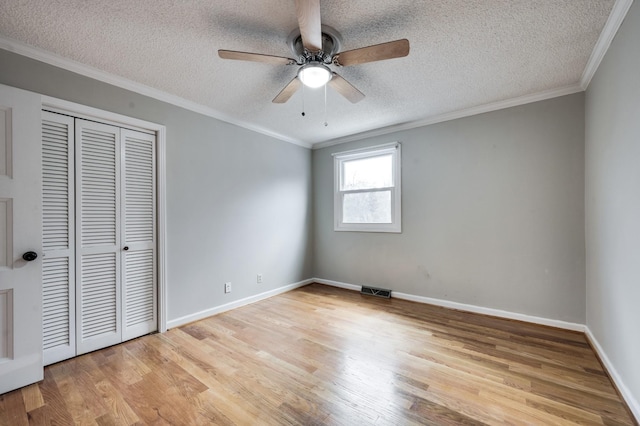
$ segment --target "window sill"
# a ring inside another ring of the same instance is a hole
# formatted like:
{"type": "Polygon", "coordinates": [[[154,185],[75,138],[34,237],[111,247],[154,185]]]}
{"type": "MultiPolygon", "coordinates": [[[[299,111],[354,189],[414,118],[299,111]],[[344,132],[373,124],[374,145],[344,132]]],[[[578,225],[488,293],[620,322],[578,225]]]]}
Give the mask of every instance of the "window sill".
{"type": "Polygon", "coordinates": [[[396,225],[387,225],[377,226],[379,225],[373,226],[369,224],[364,224],[360,226],[353,224],[346,225],[338,225],[334,227],[334,231],[341,232],[358,232],[381,233],[403,233],[400,227],[396,225]]]}

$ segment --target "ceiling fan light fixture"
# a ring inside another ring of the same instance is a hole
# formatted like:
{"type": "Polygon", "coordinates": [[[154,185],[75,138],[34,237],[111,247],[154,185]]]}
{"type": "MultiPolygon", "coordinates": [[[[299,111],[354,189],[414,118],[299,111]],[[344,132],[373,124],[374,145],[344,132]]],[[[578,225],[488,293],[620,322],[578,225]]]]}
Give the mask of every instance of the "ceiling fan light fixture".
{"type": "Polygon", "coordinates": [[[310,88],[318,88],[323,86],[331,80],[332,76],[331,70],[324,64],[317,62],[312,62],[301,67],[298,72],[298,77],[304,85],[310,88]]]}

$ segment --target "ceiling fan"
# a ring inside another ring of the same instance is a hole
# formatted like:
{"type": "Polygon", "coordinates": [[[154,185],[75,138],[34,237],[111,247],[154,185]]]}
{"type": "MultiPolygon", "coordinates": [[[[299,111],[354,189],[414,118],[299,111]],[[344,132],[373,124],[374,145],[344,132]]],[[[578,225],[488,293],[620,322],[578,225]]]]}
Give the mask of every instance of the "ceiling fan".
{"type": "Polygon", "coordinates": [[[409,52],[409,42],[407,38],[348,51],[340,52],[341,42],[341,36],[335,29],[321,24],[320,13],[320,0],[295,0],[296,9],[299,28],[292,31],[287,40],[288,45],[297,59],[263,54],[218,49],[219,58],[258,62],[280,65],[295,65],[299,67],[297,74],[271,102],[276,103],[285,103],[303,85],[313,88],[321,87],[327,84],[351,102],[355,103],[360,101],[366,96],[337,73],[330,69],[329,65],[340,67],[407,56],[409,52]]]}

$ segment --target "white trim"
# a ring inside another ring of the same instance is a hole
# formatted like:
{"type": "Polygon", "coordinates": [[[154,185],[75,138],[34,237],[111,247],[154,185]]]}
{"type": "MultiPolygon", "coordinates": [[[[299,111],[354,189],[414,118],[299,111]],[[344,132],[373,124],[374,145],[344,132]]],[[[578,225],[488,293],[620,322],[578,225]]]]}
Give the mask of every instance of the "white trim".
{"type": "Polygon", "coordinates": [[[587,325],[585,327],[585,333],[587,337],[603,363],[605,368],[631,411],[635,417],[636,421],[640,422],[640,403],[634,396],[624,383],[622,378],[606,354],[604,350],[587,325]]]}
{"type": "Polygon", "coordinates": [[[119,114],[115,114],[108,111],[101,110],[84,105],[85,113],[75,112],[73,105],[79,105],[70,102],[57,99],[59,107],[55,107],[51,105],[56,102],[50,97],[42,94],[42,111],[49,112],[74,118],[82,119],[88,121],[92,121],[142,133],[155,135],[155,131],[149,130],[148,126],[144,128],[145,122],[131,117],[131,124],[124,124],[118,118],[119,114]],[[139,121],[138,125],[132,124],[135,121],[139,121]],[[67,105],[63,108],[59,106],[63,104],[67,105]],[[103,117],[100,115],[104,112],[103,117]]]}
{"type": "Polygon", "coordinates": [[[575,331],[584,332],[585,327],[583,324],[567,322],[508,311],[456,302],[446,300],[414,295],[392,291],[392,297],[400,299],[439,306],[458,310],[520,321],[575,331]]]}
{"type": "Polygon", "coordinates": [[[580,85],[584,91],[586,90],[610,46],[634,0],[616,0],[603,29],[598,39],[580,79],[580,85]]]}
{"type": "Polygon", "coordinates": [[[166,158],[166,127],[163,125],[127,116],[48,96],[41,94],[41,102],[43,108],[85,119],[94,120],[114,125],[155,133],[157,145],[156,156],[157,166],[157,229],[158,295],[158,331],[163,332],[167,330],[166,320],[167,316],[166,279],[166,158]]]}
{"type": "Polygon", "coordinates": [[[367,232],[402,233],[401,200],[402,196],[401,181],[401,164],[401,146],[399,142],[385,144],[353,150],[333,154],[334,170],[334,231],[343,232],[367,232]],[[342,189],[344,163],[355,160],[377,157],[392,155],[392,168],[393,182],[392,186],[386,187],[357,190],[348,190],[342,189]],[[385,191],[390,193],[391,221],[387,223],[349,223],[343,222],[344,212],[344,200],[346,195],[350,194],[378,192],[385,191]]]}
{"type": "Polygon", "coordinates": [[[377,145],[364,147],[345,151],[336,152],[331,154],[334,157],[348,157],[350,156],[357,157],[361,154],[365,153],[368,154],[372,153],[376,151],[388,151],[390,152],[394,149],[400,147],[400,142],[391,142],[393,143],[388,143],[377,145]]]}
{"type": "MultiPolygon", "coordinates": [[[[394,298],[443,307],[458,310],[520,321],[559,328],[574,331],[584,332],[586,327],[582,324],[568,322],[501,310],[456,302],[397,292],[392,290],[391,297],[394,298]]],[[[351,290],[360,291],[361,286],[322,279],[314,277],[313,282],[351,290]]]]}
{"type": "Polygon", "coordinates": [[[355,141],[400,131],[407,130],[448,121],[494,111],[522,105],[581,92],[583,91],[582,87],[578,84],[548,90],[533,94],[525,95],[505,100],[499,101],[464,109],[429,117],[414,121],[403,123],[393,125],[347,136],[313,144],[312,149],[319,149],[348,142],[355,141]]]}
{"type": "MultiPolygon", "coordinates": [[[[588,327],[582,324],[560,321],[495,309],[431,298],[392,291],[391,296],[395,298],[439,306],[447,308],[476,313],[548,326],[580,332],[584,332],[602,361],[605,368],[612,378],[636,419],[640,419],[640,405],[625,385],[623,381],[601,346],[588,327]]],[[[174,328],[265,299],[314,283],[360,292],[362,286],[336,281],[318,278],[311,278],[243,299],[178,318],[167,322],[168,328],[174,328]]]]}
{"type": "MultiPolygon", "coordinates": [[[[391,291],[391,297],[415,302],[428,304],[469,312],[548,326],[574,331],[583,332],[592,345],[604,365],[605,370],[610,376],[637,421],[640,421],[640,403],[634,396],[624,383],[622,378],[587,325],[545,318],[479,306],[426,297],[391,291]]],[[[312,278],[311,282],[360,292],[362,286],[318,278],[312,278]]]]}
{"type": "Polygon", "coordinates": [[[41,95],[43,109],[58,113],[71,115],[77,118],[93,121],[99,120],[102,123],[122,127],[126,127],[131,129],[148,133],[150,132],[154,133],[158,131],[160,127],[165,127],[158,124],[108,111],[52,97],[45,95],[41,95]]]}
{"type": "Polygon", "coordinates": [[[313,283],[314,279],[308,279],[277,288],[272,290],[231,302],[201,311],[171,320],[167,321],[167,326],[169,329],[177,327],[215,315],[224,312],[257,302],[307,285],[313,283]]]}
{"type": "Polygon", "coordinates": [[[167,330],[167,312],[168,300],[166,295],[167,291],[167,278],[166,267],[167,263],[166,254],[166,233],[167,228],[166,219],[166,126],[160,126],[156,133],[157,141],[156,159],[157,177],[157,262],[158,269],[157,273],[158,287],[157,291],[158,315],[158,330],[161,334],[167,330]]]}
{"type": "Polygon", "coordinates": [[[343,143],[410,129],[493,111],[576,93],[584,90],[594,72],[598,55],[603,56],[617,30],[633,0],[617,0],[610,17],[601,35],[602,43],[600,39],[584,71],[581,83],[526,95],[442,114],[410,122],[402,123],[317,143],[311,143],[291,138],[245,121],[235,119],[217,110],[133,81],[109,73],[36,47],[30,46],[20,41],[0,35],[0,48],[36,60],[109,84],[223,121],[287,142],[307,148],[318,149],[343,143]],[[605,33],[612,34],[607,44],[605,33]],[[596,53],[596,49],[605,50],[601,53],[596,53]],[[623,11],[622,16],[618,15],[623,11]]]}
{"type": "Polygon", "coordinates": [[[33,59],[106,83],[186,109],[207,116],[254,131],[279,140],[307,148],[311,148],[312,144],[297,140],[245,121],[236,119],[228,115],[214,109],[146,85],[118,76],[61,56],[41,48],[30,46],[20,41],[0,35],[0,48],[33,59]]]}
{"type": "Polygon", "coordinates": [[[314,278],[313,277],[312,282],[344,289],[356,291],[360,291],[362,286],[335,281],[318,278],[314,278]]]}
{"type": "Polygon", "coordinates": [[[233,117],[209,107],[197,103],[101,70],[61,56],[41,48],[30,46],[23,42],[0,35],[0,48],[36,60],[109,84],[232,124],[287,142],[307,148],[317,149],[362,139],[425,126],[484,113],[568,95],[586,90],[599,65],[604,57],[634,0],[616,0],[611,12],[587,63],[579,83],[567,86],[494,102],[424,118],[419,120],[398,124],[316,143],[301,141],[233,117]]]}

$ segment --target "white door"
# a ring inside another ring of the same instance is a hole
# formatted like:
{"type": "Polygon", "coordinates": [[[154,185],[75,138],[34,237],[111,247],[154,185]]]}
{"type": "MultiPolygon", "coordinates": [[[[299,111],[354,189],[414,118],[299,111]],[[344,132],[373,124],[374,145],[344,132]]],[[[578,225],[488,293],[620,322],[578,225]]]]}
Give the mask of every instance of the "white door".
{"type": "Polygon", "coordinates": [[[42,111],[42,168],[43,190],[43,259],[42,263],[43,277],[43,346],[44,364],[48,365],[75,356],[76,352],[75,333],[75,283],[74,192],[74,119],[69,116],[42,111]]]}
{"type": "Polygon", "coordinates": [[[44,361],[48,364],[128,340],[157,330],[156,201],[156,135],[47,112],[43,112],[42,123],[43,165],[43,241],[45,254],[43,264],[43,317],[44,361]]]}
{"type": "Polygon", "coordinates": [[[156,234],[156,195],[155,150],[156,142],[155,135],[121,128],[122,151],[122,190],[123,246],[123,299],[123,340],[128,340],[157,330],[157,321],[156,234]]]}
{"type": "Polygon", "coordinates": [[[122,342],[121,299],[121,254],[122,250],[120,230],[120,128],[85,120],[76,119],[75,134],[76,188],[76,342],[78,355],[122,342]]]}
{"type": "Polygon", "coordinates": [[[0,85],[0,394],[38,381],[43,379],[42,338],[42,277],[41,180],[41,135],[40,131],[41,101],[40,95],[0,85]],[[38,257],[30,261],[24,260],[23,255],[29,259],[28,252],[34,252],[38,257]]]}

